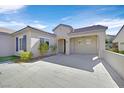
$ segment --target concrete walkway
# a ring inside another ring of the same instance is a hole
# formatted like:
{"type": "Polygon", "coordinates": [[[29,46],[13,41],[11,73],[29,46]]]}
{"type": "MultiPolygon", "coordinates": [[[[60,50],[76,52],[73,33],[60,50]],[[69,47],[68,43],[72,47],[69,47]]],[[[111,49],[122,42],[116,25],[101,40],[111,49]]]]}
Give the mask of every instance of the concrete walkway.
{"type": "MultiPolygon", "coordinates": [[[[43,87],[49,88],[53,87],[57,88],[58,87],[62,88],[66,87],[70,88],[71,87],[75,87],[73,88],[79,87],[83,88],[88,87],[111,87],[119,87],[120,81],[119,84],[116,82],[115,82],[106,69],[100,60],[94,55],[72,55],[68,56],[62,55],[58,55],[54,56],[48,57],[38,61],[30,63],[23,63],[19,64],[15,63],[8,63],[0,64],[0,87],[11,87],[15,88],[16,87],[21,88],[25,87],[24,88],[30,87],[31,88],[45,88],[43,87]]],[[[122,83],[124,82],[122,81],[121,81],[122,83]]]]}

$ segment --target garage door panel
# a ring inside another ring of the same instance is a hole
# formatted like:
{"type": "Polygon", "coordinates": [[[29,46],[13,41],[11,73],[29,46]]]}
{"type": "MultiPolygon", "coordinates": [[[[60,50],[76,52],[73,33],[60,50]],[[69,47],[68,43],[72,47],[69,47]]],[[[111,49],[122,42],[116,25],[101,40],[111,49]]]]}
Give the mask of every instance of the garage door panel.
{"type": "Polygon", "coordinates": [[[75,53],[84,54],[97,54],[97,37],[95,36],[91,37],[87,37],[75,38],[75,53]]]}

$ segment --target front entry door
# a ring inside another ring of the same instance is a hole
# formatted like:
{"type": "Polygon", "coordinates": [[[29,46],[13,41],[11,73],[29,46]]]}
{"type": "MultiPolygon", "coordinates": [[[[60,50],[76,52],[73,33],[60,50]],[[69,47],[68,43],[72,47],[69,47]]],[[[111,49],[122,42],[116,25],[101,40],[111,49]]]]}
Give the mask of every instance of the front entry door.
{"type": "Polygon", "coordinates": [[[64,38],[64,55],[66,52],[66,40],[64,38]]]}
{"type": "Polygon", "coordinates": [[[59,40],[58,41],[58,52],[64,54],[66,53],[66,40],[65,39],[61,39],[59,40]]]}

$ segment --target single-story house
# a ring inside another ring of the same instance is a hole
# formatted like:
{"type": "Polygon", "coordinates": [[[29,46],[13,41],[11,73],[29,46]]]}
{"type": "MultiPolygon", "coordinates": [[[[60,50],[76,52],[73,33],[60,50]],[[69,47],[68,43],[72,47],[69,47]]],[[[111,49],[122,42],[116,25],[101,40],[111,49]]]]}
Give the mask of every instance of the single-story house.
{"type": "MultiPolygon", "coordinates": [[[[30,51],[33,53],[33,57],[36,57],[40,55],[39,50],[38,52],[38,47],[41,41],[44,42],[46,42],[50,45],[48,46],[55,45],[57,46],[57,53],[60,53],[68,55],[71,54],[95,54],[100,56],[98,57],[102,57],[103,55],[103,50],[105,50],[105,32],[107,28],[107,27],[99,25],[94,25],[92,26],[75,29],[72,26],[63,24],[60,24],[54,28],[53,31],[55,33],[49,33],[39,29],[29,26],[26,27],[20,30],[13,33],[9,34],[10,35],[12,39],[6,43],[11,42],[11,44],[7,46],[9,50],[3,49],[6,51],[13,51],[13,55],[18,55],[20,51],[24,50],[26,51],[30,51]],[[8,47],[11,45],[12,43],[12,47],[8,47]]],[[[0,39],[3,38],[0,42],[2,45],[4,42],[4,37],[8,37],[3,35],[3,36],[2,38],[0,35],[0,39]]],[[[0,50],[0,56],[5,56],[1,51],[1,47],[0,50]]],[[[47,54],[52,54],[50,48],[47,54]]]]}
{"type": "Polygon", "coordinates": [[[114,38],[113,43],[116,43],[118,46],[119,51],[124,51],[124,24],[121,29],[119,31],[115,37],[115,40],[114,38]]]}

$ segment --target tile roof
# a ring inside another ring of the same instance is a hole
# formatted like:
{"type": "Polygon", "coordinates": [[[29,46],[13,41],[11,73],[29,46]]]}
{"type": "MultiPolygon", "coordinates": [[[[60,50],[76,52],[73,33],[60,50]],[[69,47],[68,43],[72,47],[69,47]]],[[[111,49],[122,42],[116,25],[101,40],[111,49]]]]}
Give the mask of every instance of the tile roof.
{"type": "Polygon", "coordinates": [[[82,28],[74,29],[73,33],[86,31],[89,31],[101,29],[107,29],[108,27],[100,25],[94,25],[92,26],[84,27],[82,28]]]}
{"type": "Polygon", "coordinates": [[[40,32],[46,33],[52,35],[56,36],[55,35],[55,34],[47,32],[37,28],[29,26],[27,26],[13,33],[14,34],[20,32],[24,29],[29,28],[36,30],[40,32]]]}
{"type": "Polygon", "coordinates": [[[54,32],[56,28],[57,29],[60,25],[61,26],[69,27],[73,29],[73,27],[69,25],[64,24],[60,24],[56,26],[53,30],[54,32]]]}

